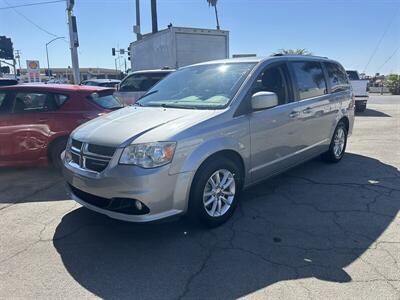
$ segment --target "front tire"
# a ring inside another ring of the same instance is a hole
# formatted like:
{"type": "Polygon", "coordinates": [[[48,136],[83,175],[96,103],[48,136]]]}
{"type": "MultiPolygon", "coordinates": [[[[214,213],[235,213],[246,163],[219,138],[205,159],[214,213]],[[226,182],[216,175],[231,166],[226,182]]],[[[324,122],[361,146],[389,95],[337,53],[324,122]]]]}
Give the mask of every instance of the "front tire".
{"type": "Polygon", "coordinates": [[[346,149],[347,143],[347,128],[344,122],[340,121],[335,129],[330,145],[329,150],[323,154],[323,159],[328,162],[332,163],[336,163],[340,161],[344,155],[346,149]]]}
{"type": "Polygon", "coordinates": [[[218,156],[206,161],[197,171],[192,184],[191,193],[189,202],[188,215],[194,221],[208,227],[215,227],[221,225],[229,219],[235,211],[242,186],[242,173],[236,162],[222,156],[218,156]]]}
{"type": "Polygon", "coordinates": [[[62,140],[55,141],[53,145],[51,145],[50,154],[50,158],[52,163],[55,168],[60,169],[61,169],[62,165],[62,161],[61,156],[62,152],[66,149],[67,141],[66,139],[60,139],[62,140]]]}

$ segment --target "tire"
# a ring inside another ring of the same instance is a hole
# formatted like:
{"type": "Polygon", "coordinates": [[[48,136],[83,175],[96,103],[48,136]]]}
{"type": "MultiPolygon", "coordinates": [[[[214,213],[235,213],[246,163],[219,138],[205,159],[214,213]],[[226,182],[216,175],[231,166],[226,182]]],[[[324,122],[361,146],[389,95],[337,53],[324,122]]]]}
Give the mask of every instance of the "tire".
{"type": "Polygon", "coordinates": [[[356,103],[355,109],[356,107],[356,112],[364,112],[366,109],[366,104],[361,104],[357,105],[356,103]]]}
{"type": "Polygon", "coordinates": [[[220,225],[227,221],[233,214],[237,206],[239,199],[242,186],[242,173],[239,167],[239,163],[222,156],[218,156],[210,159],[203,164],[197,171],[192,184],[189,202],[188,215],[191,220],[207,227],[215,227],[220,225]],[[224,189],[216,186],[213,190],[210,182],[211,176],[214,182],[218,184],[218,175],[220,179],[220,185],[224,187],[224,180],[226,185],[230,182],[232,183],[224,189]],[[212,214],[214,206],[214,216],[212,214]],[[214,196],[214,201],[211,200],[214,196]],[[227,176],[225,180],[225,174],[227,176]]]}
{"type": "Polygon", "coordinates": [[[61,139],[56,141],[51,145],[49,154],[51,162],[54,167],[58,169],[61,169],[63,163],[61,157],[62,152],[65,150],[67,142],[67,139],[61,139]]]}
{"type": "Polygon", "coordinates": [[[340,161],[344,155],[346,149],[347,141],[347,128],[344,122],[340,121],[335,129],[330,145],[329,150],[322,155],[323,159],[328,162],[332,163],[336,163],[340,161]]]}

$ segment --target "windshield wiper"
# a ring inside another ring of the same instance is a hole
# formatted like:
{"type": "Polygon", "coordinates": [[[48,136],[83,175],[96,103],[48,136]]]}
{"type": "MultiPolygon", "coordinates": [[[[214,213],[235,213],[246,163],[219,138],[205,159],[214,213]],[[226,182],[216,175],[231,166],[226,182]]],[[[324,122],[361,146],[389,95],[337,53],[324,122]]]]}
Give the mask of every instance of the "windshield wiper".
{"type": "Polygon", "coordinates": [[[169,104],[163,103],[159,105],[164,108],[176,108],[193,109],[197,109],[197,107],[195,106],[185,105],[173,104],[169,104]]]}

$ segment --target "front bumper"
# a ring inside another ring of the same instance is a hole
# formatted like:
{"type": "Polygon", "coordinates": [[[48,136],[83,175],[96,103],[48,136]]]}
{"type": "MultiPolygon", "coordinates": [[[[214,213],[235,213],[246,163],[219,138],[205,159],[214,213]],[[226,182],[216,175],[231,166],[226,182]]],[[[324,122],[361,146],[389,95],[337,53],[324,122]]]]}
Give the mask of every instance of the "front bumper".
{"type": "Polygon", "coordinates": [[[73,200],[92,210],[116,219],[133,222],[146,222],[153,221],[184,213],[187,209],[190,187],[194,172],[188,172],[169,175],[170,164],[159,168],[149,169],[144,169],[136,166],[120,165],[116,162],[111,160],[108,167],[102,173],[97,173],[78,168],[68,163],[64,163],[63,171],[64,177],[67,183],[67,191],[73,200]],[[87,193],[96,197],[108,199],[132,199],[132,201],[138,200],[149,208],[149,212],[145,214],[122,213],[102,208],[97,205],[93,205],[93,200],[87,201],[73,192],[73,188],[82,191],[81,195],[87,193]]]}

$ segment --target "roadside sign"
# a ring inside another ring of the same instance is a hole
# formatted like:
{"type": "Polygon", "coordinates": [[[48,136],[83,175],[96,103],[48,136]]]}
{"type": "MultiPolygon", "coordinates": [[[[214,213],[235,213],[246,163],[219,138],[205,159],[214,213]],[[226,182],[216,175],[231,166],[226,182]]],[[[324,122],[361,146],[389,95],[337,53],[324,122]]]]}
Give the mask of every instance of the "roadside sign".
{"type": "Polygon", "coordinates": [[[27,73],[29,82],[41,82],[40,71],[39,61],[37,60],[28,60],[26,61],[27,67],[27,73]]]}

